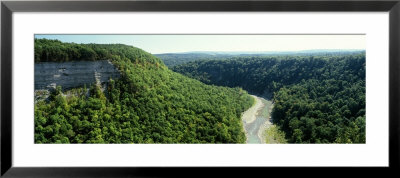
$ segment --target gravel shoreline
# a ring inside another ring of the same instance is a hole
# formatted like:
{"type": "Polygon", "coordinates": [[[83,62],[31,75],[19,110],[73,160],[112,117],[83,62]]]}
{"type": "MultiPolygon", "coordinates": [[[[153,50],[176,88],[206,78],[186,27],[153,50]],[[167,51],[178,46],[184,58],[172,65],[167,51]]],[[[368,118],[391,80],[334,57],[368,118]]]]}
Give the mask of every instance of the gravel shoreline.
{"type": "Polygon", "coordinates": [[[255,100],[255,104],[253,106],[243,113],[242,117],[242,121],[246,124],[248,124],[254,122],[256,118],[256,115],[258,115],[258,111],[264,107],[265,105],[260,98],[254,95],[249,95],[252,96],[255,100]]]}
{"type": "Polygon", "coordinates": [[[243,111],[242,117],[243,127],[246,137],[246,143],[249,143],[249,139],[251,136],[252,140],[250,143],[254,143],[254,136],[258,137],[259,143],[265,143],[265,137],[266,139],[265,132],[266,128],[273,124],[269,121],[269,119],[272,106],[271,101],[266,100],[260,97],[254,95],[250,95],[255,99],[255,102],[253,106],[244,112],[243,111]],[[256,129],[257,127],[256,133],[252,132],[253,135],[249,136],[249,131],[247,130],[250,124],[257,124],[256,129]],[[258,124],[253,122],[259,117],[261,116],[263,119],[266,119],[266,121],[258,124]],[[262,117],[265,107],[268,107],[268,114],[266,116],[262,117]]]}
{"type": "Polygon", "coordinates": [[[264,98],[253,95],[251,95],[255,100],[255,101],[254,105],[244,112],[243,111],[242,118],[243,127],[246,137],[246,143],[258,143],[265,144],[267,139],[269,139],[271,144],[272,143],[279,143],[275,140],[274,140],[273,136],[268,136],[266,132],[268,128],[269,128],[275,124],[272,123],[271,114],[273,108],[273,104],[272,101],[264,99],[264,98]],[[255,141],[255,138],[257,138],[257,141],[255,141]],[[253,130],[256,129],[258,130],[253,130]],[[249,134],[250,131],[250,136],[249,134]]]}

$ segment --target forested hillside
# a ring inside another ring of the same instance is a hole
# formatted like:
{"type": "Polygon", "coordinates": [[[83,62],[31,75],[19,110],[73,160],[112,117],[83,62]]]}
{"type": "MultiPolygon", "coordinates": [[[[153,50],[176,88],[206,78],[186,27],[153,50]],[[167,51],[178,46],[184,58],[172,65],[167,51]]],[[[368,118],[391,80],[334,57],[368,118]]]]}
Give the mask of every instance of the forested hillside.
{"type": "Polygon", "coordinates": [[[289,142],[296,143],[365,143],[365,52],[351,55],[345,54],[318,56],[239,57],[219,60],[203,60],[186,63],[171,68],[175,71],[209,84],[233,87],[240,87],[252,93],[260,95],[271,94],[275,103],[272,113],[273,121],[284,131],[289,142]]]}
{"type": "Polygon", "coordinates": [[[57,40],[35,39],[35,62],[43,62],[50,61],[57,62],[79,60],[109,60],[117,67],[122,76],[117,80],[110,79],[107,90],[102,92],[97,85],[87,86],[90,90],[88,97],[84,87],[67,91],[76,95],[65,95],[60,87],[51,94],[49,101],[38,101],[35,105],[35,143],[242,143],[246,140],[240,118],[241,113],[252,105],[253,99],[241,88],[232,88],[206,85],[201,82],[171,71],[156,57],[140,49],[130,46],[117,44],[113,45],[63,43],[57,40]]]}
{"type": "Polygon", "coordinates": [[[356,53],[366,52],[362,50],[305,50],[301,51],[288,51],[256,52],[236,51],[226,52],[216,51],[196,52],[176,53],[172,53],[154,54],[158,57],[164,62],[166,66],[171,67],[189,62],[200,60],[218,60],[231,58],[236,57],[260,57],[283,56],[289,56],[287,55],[296,56],[328,56],[347,55],[358,54],[356,53]]]}
{"type": "Polygon", "coordinates": [[[166,53],[164,54],[158,54],[154,55],[162,59],[166,66],[171,67],[188,62],[205,59],[214,59],[224,57],[230,57],[226,55],[217,55],[219,56],[214,55],[199,53],[192,53],[182,54],[170,53],[166,53]]]}

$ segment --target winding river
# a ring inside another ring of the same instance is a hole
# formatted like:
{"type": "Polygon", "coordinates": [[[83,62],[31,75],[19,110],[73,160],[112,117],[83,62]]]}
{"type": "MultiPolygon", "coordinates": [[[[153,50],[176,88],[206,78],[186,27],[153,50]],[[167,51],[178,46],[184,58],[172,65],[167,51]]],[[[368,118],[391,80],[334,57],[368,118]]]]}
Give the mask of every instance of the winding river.
{"type": "Polygon", "coordinates": [[[272,108],[272,102],[263,98],[254,95],[250,95],[255,99],[255,103],[253,106],[243,113],[242,118],[242,120],[247,139],[246,143],[250,144],[261,143],[265,143],[266,138],[265,131],[268,127],[272,125],[271,121],[270,120],[270,115],[272,108]]]}

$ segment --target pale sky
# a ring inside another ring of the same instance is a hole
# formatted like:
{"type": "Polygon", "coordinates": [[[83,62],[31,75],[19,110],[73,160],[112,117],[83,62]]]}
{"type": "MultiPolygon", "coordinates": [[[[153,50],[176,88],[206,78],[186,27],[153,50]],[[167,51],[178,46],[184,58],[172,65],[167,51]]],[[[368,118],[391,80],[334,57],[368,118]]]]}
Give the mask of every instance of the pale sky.
{"type": "Polygon", "coordinates": [[[63,42],[86,43],[109,44],[116,44],[116,43],[134,46],[142,49],[153,54],[166,53],[171,53],[197,51],[244,51],[248,52],[285,51],[293,51],[317,49],[350,49],[365,50],[366,42],[365,35],[90,35],[84,34],[86,35],[35,35],[35,38],[57,39],[63,42]]]}

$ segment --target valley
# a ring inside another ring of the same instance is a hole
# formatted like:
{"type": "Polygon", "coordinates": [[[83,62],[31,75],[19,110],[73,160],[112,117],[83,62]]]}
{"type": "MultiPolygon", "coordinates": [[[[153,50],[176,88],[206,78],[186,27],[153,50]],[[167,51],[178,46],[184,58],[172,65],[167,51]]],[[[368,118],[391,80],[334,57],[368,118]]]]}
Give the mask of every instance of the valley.
{"type": "MultiPolygon", "coordinates": [[[[269,134],[266,139],[268,143],[273,143],[277,140],[290,143],[365,143],[365,52],[354,53],[330,54],[329,55],[311,54],[299,56],[239,56],[206,60],[200,59],[173,66],[172,70],[210,85],[233,87],[240,87],[254,95],[263,96],[274,103],[271,110],[272,126],[267,124],[264,132],[269,134]]],[[[254,114],[245,120],[251,121],[255,119],[254,114]]],[[[252,127],[253,133],[258,129],[258,124],[252,127]]],[[[259,139],[253,134],[251,141],[259,139]]],[[[250,126],[246,126],[248,131],[250,126]]]]}
{"type": "Polygon", "coordinates": [[[68,43],[57,40],[35,39],[35,134],[34,139],[36,144],[51,143],[146,143],[217,144],[240,143],[256,144],[271,143],[365,143],[365,51],[314,51],[256,54],[207,54],[173,53],[157,57],[150,53],[132,46],[120,44],[86,44],[68,43]]]}

